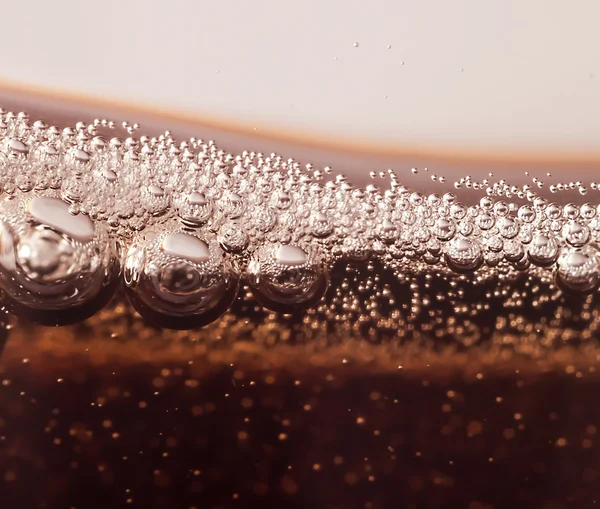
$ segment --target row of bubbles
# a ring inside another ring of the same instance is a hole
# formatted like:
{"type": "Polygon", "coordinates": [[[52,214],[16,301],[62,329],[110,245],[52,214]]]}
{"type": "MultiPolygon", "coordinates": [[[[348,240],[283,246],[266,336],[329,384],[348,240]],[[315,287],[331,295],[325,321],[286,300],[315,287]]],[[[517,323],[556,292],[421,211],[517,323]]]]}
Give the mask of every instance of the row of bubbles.
{"type": "MultiPolygon", "coordinates": [[[[463,178],[454,185],[478,192],[482,197],[477,205],[467,206],[452,193],[427,195],[406,188],[391,169],[363,189],[351,185],[345,176],[279,156],[245,151],[236,156],[219,149],[214,142],[193,138],[179,143],[167,132],[159,137],[135,136],[137,127],[124,123],[127,137],[105,138],[101,133],[116,126],[104,119],[62,130],[39,121],[31,122],[26,114],[0,111],[0,285],[9,310],[33,320],[56,324],[82,319],[106,304],[124,279],[127,295],[137,311],[149,320],[166,327],[197,327],[214,320],[228,309],[245,285],[263,307],[284,312],[317,306],[328,285],[328,274],[339,259],[355,265],[376,260],[402,280],[433,272],[487,281],[517,273],[547,281],[549,274],[559,290],[574,293],[593,293],[600,285],[600,207],[591,203],[560,205],[537,195],[544,182],[533,177],[532,183],[515,186],[504,180],[463,178]]],[[[562,182],[551,185],[553,191],[598,189],[598,183],[562,182]]]]}
{"type": "MultiPolygon", "coordinates": [[[[213,233],[201,238],[193,231],[187,231],[174,225],[168,229],[149,228],[141,234],[127,240],[129,247],[125,252],[124,240],[109,233],[105,225],[82,214],[71,215],[69,204],[54,196],[38,196],[33,198],[5,200],[0,215],[0,283],[7,308],[15,314],[34,322],[57,325],[80,321],[104,307],[114,295],[122,279],[131,303],[138,312],[151,323],[168,328],[193,328],[211,323],[225,313],[238,295],[240,276],[239,262],[227,254],[213,233]]],[[[327,287],[327,274],[316,258],[298,246],[281,244],[262,247],[248,262],[249,283],[258,300],[274,310],[282,306],[285,310],[318,302],[327,287]]]]}

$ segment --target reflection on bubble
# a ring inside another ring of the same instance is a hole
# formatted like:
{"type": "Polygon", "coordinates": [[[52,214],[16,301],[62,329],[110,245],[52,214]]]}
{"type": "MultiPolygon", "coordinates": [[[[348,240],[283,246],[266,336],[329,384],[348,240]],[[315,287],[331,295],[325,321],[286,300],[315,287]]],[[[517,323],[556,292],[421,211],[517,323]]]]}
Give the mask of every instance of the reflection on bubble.
{"type": "Polygon", "coordinates": [[[276,310],[284,310],[289,311],[315,304],[323,295],[327,286],[327,274],[317,257],[311,255],[299,246],[285,245],[262,246],[254,254],[248,268],[251,288],[257,299],[267,307],[276,310]]]}
{"type": "Polygon", "coordinates": [[[176,232],[165,235],[149,232],[140,239],[136,239],[127,254],[125,265],[125,281],[130,299],[137,311],[148,321],[164,327],[185,329],[202,326],[213,321],[226,311],[236,297],[238,285],[238,276],[215,240],[208,242],[190,233],[176,232]]]}
{"type": "Polygon", "coordinates": [[[590,246],[579,249],[565,249],[561,254],[557,263],[556,279],[559,287],[571,292],[582,293],[586,293],[594,290],[598,288],[600,280],[600,260],[598,250],[590,246]]]}
{"type": "Polygon", "coordinates": [[[451,269],[457,272],[467,272],[474,271],[482,265],[483,261],[482,250],[477,240],[459,236],[450,241],[447,247],[446,256],[447,262],[451,269]]]}
{"type": "Polygon", "coordinates": [[[182,198],[178,206],[178,214],[184,224],[194,227],[204,224],[211,216],[213,212],[213,203],[208,199],[204,193],[198,192],[195,191],[182,198]]]}
{"type": "Polygon", "coordinates": [[[120,274],[119,247],[102,226],[95,224],[86,216],[71,214],[67,203],[52,197],[38,197],[26,202],[5,203],[4,216],[0,221],[0,284],[7,298],[7,304],[10,310],[35,322],[56,325],[81,320],[89,316],[106,304],[115,291],[120,274]]]}
{"type": "Polygon", "coordinates": [[[543,268],[551,265],[557,260],[559,253],[559,245],[554,235],[550,233],[536,233],[529,244],[528,253],[529,258],[533,264],[543,268]]]}

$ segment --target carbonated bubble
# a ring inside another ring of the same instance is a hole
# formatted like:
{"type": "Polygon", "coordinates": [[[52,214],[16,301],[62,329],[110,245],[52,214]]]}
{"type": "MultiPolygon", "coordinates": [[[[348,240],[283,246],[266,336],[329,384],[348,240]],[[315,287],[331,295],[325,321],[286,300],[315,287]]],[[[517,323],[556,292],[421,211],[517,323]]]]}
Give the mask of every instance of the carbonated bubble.
{"type": "Polygon", "coordinates": [[[394,223],[387,219],[384,219],[378,228],[378,236],[381,241],[385,243],[393,243],[397,239],[398,235],[398,230],[394,223]]]}
{"type": "Polygon", "coordinates": [[[518,217],[522,222],[527,223],[532,223],[536,217],[536,213],[534,209],[529,205],[524,205],[519,208],[518,213],[518,217]]]}
{"type": "Polygon", "coordinates": [[[291,309],[300,305],[305,306],[316,303],[324,294],[327,284],[327,278],[325,269],[317,258],[298,246],[292,245],[278,245],[274,246],[264,246],[258,249],[254,254],[248,267],[249,279],[252,289],[256,296],[265,306],[275,309],[284,308],[291,309]]]}
{"type": "MultiPolygon", "coordinates": [[[[15,311],[41,309],[49,313],[68,308],[76,311],[110,293],[119,270],[117,238],[127,249],[127,291],[140,313],[180,328],[206,323],[219,315],[235,298],[239,273],[246,270],[255,296],[268,307],[287,310],[317,303],[327,283],[325,268],[342,259],[349,273],[369,271],[380,262],[401,280],[412,281],[434,273],[454,283],[452,272],[469,273],[485,266],[475,277],[476,281],[510,280],[518,270],[547,283],[547,268],[556,264],[556,283],[575,292],[595,287],[593,243],[600,243],[600,220],[596,203],[579,205],[557,198],[552,204],[538,192],[545,184],[537,178],[517,186],[502,178],[465,176],[455,183],[456,187],[478,193],[472,206],[459,202],[456,194],[427,194],[404,185],[394,170],[371,172],[374,181],[361,188],[353,186],[345,176],[279,156],[247,151],[234,155],[219,149],[214,142],[194,138],[180,143],[167,132],[156,138],[134,136],[136,128],[126,123],[127,137],[106,139],[99,135],[100,128],[114,128],[114,122],[100,120],[61,130],[0,109],[0,195],[6,198],[0,205],[2,226],[0,282],[15,311]]],[[[548,183],[553,194],[576,190],[585,195],[588,184],[577,182],[548,183]]],[[[436,186],[446,180],[437,173],[427,173],[436,186]]],[[[380,311],[374,307],[369,312],[375,316],[380,311]]]]}
{"type": "Polygon", "coordinates": [[[178,206],[178,214],[182,222],[187,225],[194,227],[200,226],[207,222],[211,218],[213,211],[213,206],[212,202],[204,193],[198,192],[193,192],[188,195],[183,196],[179,201],[178,206]]]}
{"type": "Polygon", "coordinates": [[[128,251],[125,266],[125,281],[132,304],[145,319],[165,327],[176,328],[188,328],[200,326],[213,321],[225,312],[236,296],[238,284],[238,277],[231,264],[215,241],[209,242],[189,233],[177,232],[163,235],[158,232],[146,232],[145,239],[137,239],[128,251]]]}
{"type": "Polygon", "coordinates": [[[565,249],[558,258],[556,274],[557,284],[565,290],[580,293],[586,293],[597,289],[600,281],[600,260],[598,255],[598,251],[590,246],[580,249],[565,249]]]}
{"type": "Polygon", "coordinates": [[[369,258],[370,254],[370,250],[365,243],[358,238],[354,237],[347,237],[343,239],[342,247],[342,251],[345,257],[349,260],[355,262],[364,262],[369,258]]]}
{"type": "Polygon", "coordinates": [[[94,224],[87,216],[71,214],[67,203],[52,197],[37,197],[29,201],[4,203],[3,216],[0,222],[0,283],[14,312],[36,322],[51,324],[60,324],[84,319],[105,305],[114,292],[120,273],[120,251],[117,242],[110,237],[102,225],[94,224]]]}
{"type": "Polygon", "coordinates": [[[518,235],[519,231],[519,224],[514,218],[506,216],[498,220],[497,224],[498,230],[502,237],[508,239],[512,239],[518,235]]]}
{"type": "Polygon", "coordinates": [[[581,247],[588,243],[590,236],[590,232],[589,228],[585,225],[577,221],[572,220],[565,224],[563,228],[563,235],[568,244],[574,247],[581,247]]]}
{"type": "Polygon", "coordinates": [[[242,197],[236,193],[228,192],[222,200],[220,204],[223,214],[227,217],[231,219],[239,218],[243,214],[245,207],[244,201],[242,197]]]}
{"type": "Polygon", "coordinates": [[[448,241],[453,238],[456,230],[455,224],[447,218],[442,217],[437,220],[434,226],[433,232],[436,237],[440,240],[444,241],[448,241]]]}
{"type": "Polygon", "coordinates": [[[455,272],[468,272],[473,271],[480,267],[483,261],[482,249],[477,240],[461,236],[458,236],[448,243],[445,255],[448,264],[455,272]]]}
{"type": "Polygon", "coordinates": [[[315,237],[322,238],[328,237],[333,231],[333,226],[331,222],[326,214],[319,211],[316,215],[311,218],[311,226],[312,232],[315,237]]]}
{"type": "Polygon", "coordinates": [[[226,224],[219,230],[218,239],[225,252],[238,253],[244,250],[248,244],[249,240],[247,233],[238,223],[231,222],[226,224]]]}
{"type": "Polygon", "coordinates": [[[152,185],[145,188],[141,197],[143,206],[150,215],[159,216],[166,212],[170,204],[170,196],[163,188],[155,185],[152,185]]]}
{"type": "Polygon", "coordinates": [[[529,258],[533,264],[542,267],[546,267],[552,265],[557,260],[559,253],[559,246],[555,237],[550,233],[536,233],[533,237],[528,246],[528,254],[529,258]]]}

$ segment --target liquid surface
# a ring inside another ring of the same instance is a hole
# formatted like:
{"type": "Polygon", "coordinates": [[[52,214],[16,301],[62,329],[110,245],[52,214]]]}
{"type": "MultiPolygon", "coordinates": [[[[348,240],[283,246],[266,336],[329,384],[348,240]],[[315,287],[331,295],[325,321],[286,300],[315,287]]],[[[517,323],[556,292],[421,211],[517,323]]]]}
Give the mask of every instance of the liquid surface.
{"type": "MultiPolygon", "coordinates": [[[[121,272],[134,300],[167,317],[183,314],[169,307],[175,301],[186,304],[181,288],[200,283],[201,293],[187,292],[197,318],[228,303],[239,279],[247,280],[258,302],[271,309],[293,311],[294,306],[316,307],[327,286],[328,273],[338,261],[353,264],[378,262],[398,280],[414,281],[423,275],[441,275],[454,285],[461,275],[471,275],[473,286],[499,279],[510,285],[525,273],[533,288],[551,279],[558,290],[579,294],[594,293],[600,280],[598,207],[594,202],[559,204],[537,192],[547,186],[553,195],[577,191],[582,197],[598,189],[598,183],[532,177],[530,183],[518,185],[490,173],[486,178],[462,177],[454,186],[481,195],[477,205],[466,205],[453,193],[427,194],[408,188],[394,170],[372,175],[372,183],[363,188],[353,186],[344,175],[278,156],[246,151],[235,155],[218,148],[214,142],[192,138],[178,143],[168,132],[158,137],[134,136],[140,126],[123,123],[127,138],[105,138],[100,131],[115,129],[115,122],[100,119],[61,129],[39,120],[32,122],[26,113],[2,112],[2,220],[4,252],[2,276],[8,281],[23,279],[24,284],[6,293],[17,304],[10,309],[18,314],[19,307],[46,310],[68,306],[68,295],[59,294],[57,302],[35,300],[34,292],[54,293],[68,274],[78,282],[85,274],[104,271],[104,281],[85,297],[78,291],[73,306],[95,301],[105,287],[115,288],[121,272]]],[[[373,289],[371,316],[396,296],[373,289]]],[[[411,289],[414,309],[432,303],[411,289]]],[[[445,182],[445,176],[432,174],[431,180],[445,182]]]]}

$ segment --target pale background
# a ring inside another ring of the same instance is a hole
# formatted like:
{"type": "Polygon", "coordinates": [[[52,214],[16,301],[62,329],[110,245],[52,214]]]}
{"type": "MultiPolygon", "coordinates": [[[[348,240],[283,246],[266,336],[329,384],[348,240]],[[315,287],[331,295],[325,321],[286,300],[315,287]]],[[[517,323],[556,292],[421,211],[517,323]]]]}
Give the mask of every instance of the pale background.
{"type": "Polygon", "coordinates": [[[540,154],[545,157],[600,159],[600,3],[596,0],[389,0],[301,1],[269,0],[176,0],[172,1],[106,0],[94,3],[78,0],[35,1],[3,2],[0,78],[6,83],[36,87],[48,91],[61,91],[165,111],[257,133],[308,138],[403,151],[439,153],[540,154]]]}

